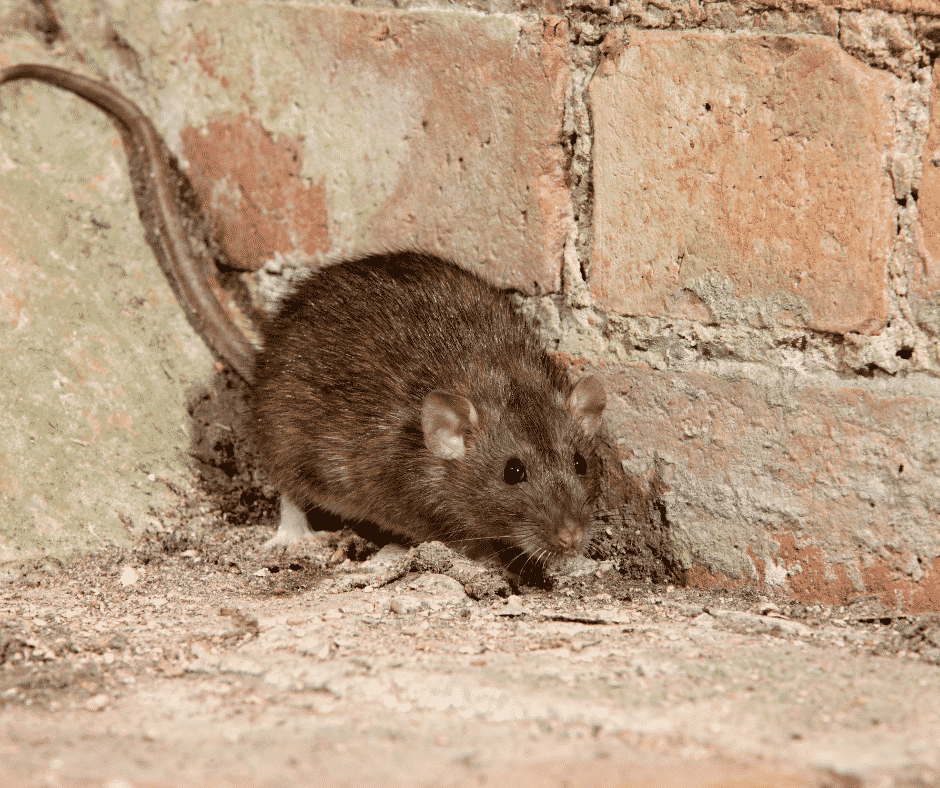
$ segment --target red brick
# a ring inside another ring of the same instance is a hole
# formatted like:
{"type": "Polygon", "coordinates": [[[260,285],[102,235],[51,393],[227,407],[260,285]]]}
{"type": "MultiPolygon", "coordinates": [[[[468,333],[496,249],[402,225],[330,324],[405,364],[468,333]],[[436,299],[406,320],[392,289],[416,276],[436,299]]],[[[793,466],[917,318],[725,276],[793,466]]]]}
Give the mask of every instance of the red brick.
{"type": "Polygon", "coordinates": [[[179,19],[193,32],[153,36],[156,65],[183,51],[181,67],[164,76],[163,103],[184,102],[193,81],[213,100],[201,106],[193,99],[188,124],[177,129],[200,191],[211,194],[215,227],[246,267],[257,267],[250,257],[281,253],[346,255],[391,248],[418,248],[454,257],[504,285],[531,291],[558,291],[564,243],[572,226],[571,200],[565,183],[565,156],[559,140],[567,81],[565,23],[557,19],[527,23],[504,16],[486,18],[467,13],[375,11],[307,6],[243,7],[234,18],[225,8],[206,5],[179,19]],[[257,52],[257,67],[245,69],[245,51],[257,52]]]}
{"type": "Polygon", "coordinates": [[[276,253],[309,255],[328,250],[328,231],[323,180],[312,186],[304,183],[300,176],[300,146],[295,142],[281,139],[276,142],[251,118],[240,116],[214,118],[204,134],[190,128],[181,134],[185,153],[190,165],[189,176],[200,202],[211,216],[214,236],[230,264],[242,270],[256,270],[276,253]]]}
{"type": "Polygon", "coordinates": [[[841,51],[837,43],[823,38],[654,32],[636,32],[616,64],[599,69],[589,89],[595,121],[594,175],[595,197],[592,288],[601,305],[624,314],[663,315],[686,312],[691,290],[710,308],[713,320],[746,319],[759,322],[773,315],[825,331],[876,333],[885,321],[888,309],[886,263],[894,237],[894,195],[884,158],[893,138],[893,121],[888,94],[893,78],[864,66],[841,51]]]}

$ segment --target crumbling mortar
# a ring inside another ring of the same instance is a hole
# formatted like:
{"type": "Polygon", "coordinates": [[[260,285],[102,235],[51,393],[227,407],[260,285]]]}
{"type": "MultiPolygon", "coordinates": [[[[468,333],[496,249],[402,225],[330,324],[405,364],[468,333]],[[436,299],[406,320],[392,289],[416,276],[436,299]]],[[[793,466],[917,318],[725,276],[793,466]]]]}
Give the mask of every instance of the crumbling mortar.
{"type": "Polygon", "coordinates": [[[597,52],[595,47],[577,49],[572,56],[572,68],[565,108],[564,133],[570,147],[568,178],[571,185],[571,199],[576,230],[575,247],[580,269],[584,272],[585,281],[590,282],[590,251],[593,241],[593,211],[594,201],[592,167],[593,124],[587,94],[588,87],[597,67],[597,52]]]}
{"type": "Polygon", "coordinates": [[[931,57],[921,45],[915,33],[916,28],[913,15],[892,13],[875,9],[869,9],[862,11],[843,11],[839,13],[838,40],[843,50],[849,55],[872,68],[887,71],[899,77],[917,81],[917,70],[930,64],[931,57]]]}
{"type": "Polygon", "coordinates": [[[930,69],[924,68],[912,70],[910,83],[902,76],[890,98],[895,119],[893,145],[889,155],[889,171],[894,185],[896,234],[886,270],[890,311],[883,330],[872,336],[848,338],[857,351],[846,356],[846,364],[852,372],[868,377],[878,370],[889,375],[905,375],[920,371],[935,376],[940,375],[934,340],[918,326],[909,301],[909,272],[921,263],[916,241],[917,201],[922,173],[922,153],[926,144],[929,122],[930,69]]]}
{"type": "Polygon", "coordinates": [[[918,326],[909,302],[909,270],[918,263],[914,230],[917,220],[916,204],[911,197],[904,206],[897,206],[897,233],[893,250],[888,262],[887,274],[889,282],[888,295],[891,302],[890,313],[882,334],[888,334],[893,338],[892,349],[899,362],[895,370],[885,369],[890,374],[909,374],[915,372],[921,372],[940,377],[935,341],[918,326]]]}
{"type": "Polygon", "coordinates": [[[745,6],[731,2],[690,3],[684,7],[677,7],[668,1],[640,0],[609,4],[603,0],[580,0],[567,4],[568,16],[581,31],[581,43],[588,43],[590,39],[597,39],[610,29],[608,25],[620,26],[625,24],[627,29],[695,30],[700,29],[787,35],[814,35],[837,36],[836,10],[827,7],[802,9],[799,15],[773,4],[757,3],[745,6]]]}

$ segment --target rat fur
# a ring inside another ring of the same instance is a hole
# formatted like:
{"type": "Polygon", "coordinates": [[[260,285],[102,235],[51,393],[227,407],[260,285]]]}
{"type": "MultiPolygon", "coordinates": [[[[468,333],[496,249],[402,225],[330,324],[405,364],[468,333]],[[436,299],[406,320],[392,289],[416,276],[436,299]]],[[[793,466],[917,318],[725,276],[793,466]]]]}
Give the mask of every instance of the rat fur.
{"type": "MultiPolygon", "coordinates": [[[[318,506],[350,519],[368,520],[415,542],[439,539],[480,558],[510,544],[539,559],[576,551],[591,529],[591,511],[600,491],[601,462],[595,441],[606,399],[601,381],[591,375],[572,385],[563,367],[545,351],[535,332],[512,307],[508,295],[474,275],[440,258],[412,253],[378,255],[325,267],[306,277],[262,330],[265,350],[257,358],[253,396],[254,438],[269,477],[297,511],[318,506]]],[[[283,522],[274,543],[288,543],[302,535],[300,517],[283,522]]]]}

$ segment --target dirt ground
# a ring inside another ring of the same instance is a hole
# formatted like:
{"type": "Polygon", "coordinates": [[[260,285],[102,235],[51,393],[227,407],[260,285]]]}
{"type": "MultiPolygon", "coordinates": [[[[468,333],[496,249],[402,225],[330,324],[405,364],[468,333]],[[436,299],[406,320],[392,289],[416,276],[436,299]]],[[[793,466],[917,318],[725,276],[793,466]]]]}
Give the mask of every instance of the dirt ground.
{"type": "Polygon", "coordinates": [[[409,552],[393,544],[380,550],[358,536],[337,533],[288,552],[260,548],[274,528],[234,524],[204,501],[200,515],[165,519],[128,549],[107,549],[66,566],[45,565],[7,576],[0,588],[0,784],[14,788],[35,786],[511,785],[677,785],[940,786],[940,618],[899,616],[866,598],[839,609],[627,581],[608,564],[583,560],[568,575],[543,578],[540,587],[513,585],[434,544],[409,552]]]}

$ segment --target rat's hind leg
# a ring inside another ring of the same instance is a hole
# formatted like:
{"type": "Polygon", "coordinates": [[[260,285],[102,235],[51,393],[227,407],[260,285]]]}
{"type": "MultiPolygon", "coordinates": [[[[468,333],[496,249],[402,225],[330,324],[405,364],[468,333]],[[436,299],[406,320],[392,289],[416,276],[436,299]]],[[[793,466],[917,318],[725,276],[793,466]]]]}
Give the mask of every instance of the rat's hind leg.
{"type": "Polygon", "coordinates": [[[313,533],[309,526],[305,512],[288,499],[286,495],[281,494],[280,503],[280,520],[276,534],[262,545],[263,548],[270,548],[286,546],[312,537],[313,533]]]}

